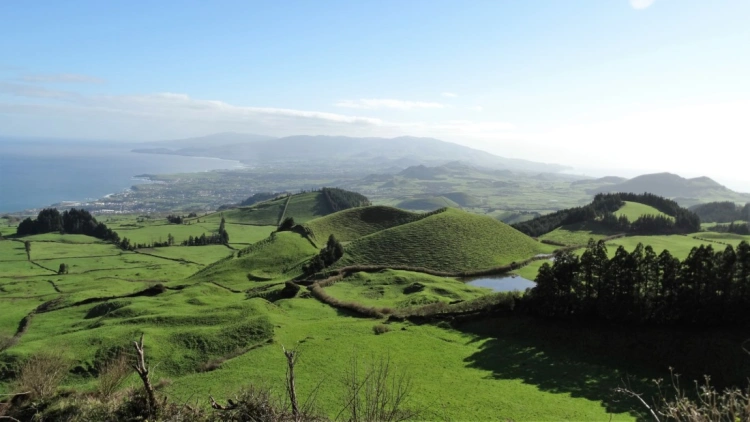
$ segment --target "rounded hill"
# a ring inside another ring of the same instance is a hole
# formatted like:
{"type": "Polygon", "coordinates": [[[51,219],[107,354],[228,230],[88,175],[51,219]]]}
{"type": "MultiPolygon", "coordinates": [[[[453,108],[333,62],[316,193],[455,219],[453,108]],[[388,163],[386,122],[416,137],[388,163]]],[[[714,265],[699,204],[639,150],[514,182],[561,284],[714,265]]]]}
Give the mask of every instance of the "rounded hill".
{"type": "Polygon", "coordinates": [[[444,196],[432,196],[428,197],[416,198],[402,201],[397,204],[397,207],[409,210],[432,211],[443,207],[460,208],[460,205],[454,201],[444,196]]]}
{"type": "Polygon", "coordinates": [[[370,207],[355,208],[342,211],[309,221],[305,225],[311,232],[316,242],[324,242],[332,233],[339,241],[351,241],[389,228],[408,223],[420,218],[418,214],[387,206],[368,206],[370,207]]]}
{"type": "Polygon", "coordinates": [[[218,213],[201,219],[206,221],[217,220],[223,216],[229,223],[260,225],[278,225],[284,218],[292,217],[296,223],[301,223],[345,209],[369,205],[369,201],[364,195],[335,188],[322,188],[321,190],[290,195],[283,195],[270,200],[260,202],[248,207],[241,207],[218,213]]]}
{"type": "Polygon", "coordinates": [[[339,261],[338,266],[355,265],[374,265],[419,267],[442,271],[455,272],[487,269],[530,258],[537,254],[551,252],[552,247],[540,243],[505,224],[489,217],[477,215],[454,209],[447,209],[416,221],[390,228],[356,240],[346,247],[344,257],[339,261]]]}

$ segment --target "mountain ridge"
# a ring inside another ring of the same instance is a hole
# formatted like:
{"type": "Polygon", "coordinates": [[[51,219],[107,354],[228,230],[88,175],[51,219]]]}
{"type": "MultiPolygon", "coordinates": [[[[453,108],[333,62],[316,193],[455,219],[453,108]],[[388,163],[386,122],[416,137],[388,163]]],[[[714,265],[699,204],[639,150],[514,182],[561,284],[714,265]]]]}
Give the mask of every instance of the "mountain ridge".
{"type": "Polygon", "coordinates": [[[530,172],[558,172],[569,168],[559,164],[538,162],[498,156],[488,152],[435,138],[404,136],[391,138],[312,135],[299,135],[276,138],[250,134],[241,134],[229,132],[179,140],[162,141],[145,144],[143,148],[137,148],[132,152],[214,157],[238,160],[251,165],[263,165],[271,163],[308,163],[318,160],[336,160],[357,169],[363,164],[382,168],[395,165],[403,168],[415,165],[437,165],[458,161],[462,161],[491,168],[530,172]]]}

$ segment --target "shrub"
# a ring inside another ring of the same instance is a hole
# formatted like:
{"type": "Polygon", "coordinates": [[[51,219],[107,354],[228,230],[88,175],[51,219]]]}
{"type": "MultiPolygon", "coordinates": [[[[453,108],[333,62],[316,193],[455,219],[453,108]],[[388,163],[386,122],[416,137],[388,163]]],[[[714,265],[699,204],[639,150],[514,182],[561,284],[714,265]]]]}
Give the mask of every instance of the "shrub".
{"type": "Polygon", "coordinates": [[[419,292],[424,290],[425,289],[425,285],[421,283],[417,282],[413,283],[412,283],[405,287],[403,291],[405,294],[409,294],[419,292]]]}
{"type": "Polygon", "coordinates": [[[383,334],[388,332],[391,331],[389,326],[382,324],[378,324],[373,327],[374,334],[378,335],[383,334]]]}
{"type": "Polygon", "coordinates": [[[121,353],[99,365],[98,370],[99,374],[98,381],[97,392],[101,398],[107,400],[111,398],[123,385],[132,372],[131,361],[126,354],[121,353]]]}
{"type": "Polygon", "coordinates": [[[65,377],[70,368],[70,361],[58,352],[44,351],[31,356],[20,367],[18,371],[17,385],[18,391],[24,392],[28,391],[32,399],[48,399],[54,395],[59,385],[65,377]]]}
{"type": "Polygon", "coordinates": [[[641,394],[635,392],[629,388],[616,388],[616,392],[630,396],[638,400],[657,422],[666,421],[695,422],[723,422],[746,421],[750,420],[750,387],[744,391],[734,388],[718,392],[710,382],[710,377],[706,376],[702,385],[694,381],[695,392],[691,394],[687,392],[681,387],[678,374],[672,372],[670,385],[665,392],[662,380],[655,380],[659,391],[655,405],[650,406],[641,394]]]}
{"type": "Polygon", "coordinates": [[[0,352],[1,352],[8,349],[17,343],[17,338],[12,336],[0,336],[0,352]]]}
{"type": "Polygon", "coordinates": [[[299,285],[291,281],[287,281],[285,282],[285,286],[281,291],[281,297],[286,298],[292,298],[296,296],[297,295],[301,288],[299,285]]]}

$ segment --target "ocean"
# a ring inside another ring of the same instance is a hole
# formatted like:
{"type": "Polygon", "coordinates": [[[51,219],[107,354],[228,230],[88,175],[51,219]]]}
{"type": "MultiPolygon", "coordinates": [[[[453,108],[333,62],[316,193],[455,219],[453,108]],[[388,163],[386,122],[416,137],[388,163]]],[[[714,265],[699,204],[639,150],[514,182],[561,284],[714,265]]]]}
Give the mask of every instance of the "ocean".
{"type": "Polygon", "coordinates": [[[236,161],[209,158],[133,153],[132,148],[139,148],[137,144],[100,141],[31,140],[0,138],[0,213],[15,212],[33,208],[39,208],[64,201],[78,201],[102,198],[106,195],[121,192],[136,184],[146,182],[133,177],[142,174],[162,174],[211,171],[209,170],[240,168],[241,164],[236,161]]]}

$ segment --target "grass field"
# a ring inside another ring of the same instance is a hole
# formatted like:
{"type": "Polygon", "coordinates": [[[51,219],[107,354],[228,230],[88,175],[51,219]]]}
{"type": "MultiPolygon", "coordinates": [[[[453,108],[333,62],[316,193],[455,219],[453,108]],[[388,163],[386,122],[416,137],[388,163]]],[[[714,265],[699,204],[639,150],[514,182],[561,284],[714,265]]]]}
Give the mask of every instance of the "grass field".
{"type": "Polygon", "coordinates": [[[297,346],[301,354],[295,373],[300,397],[306,398],[317,385],[322,385],[316,397],[324,412],[334,417],[343,406],[341,395],[343,374],[350,368],[350,360],[354,355],[364,362],[372,362],[380,357],[389,356],[393,364],[407,373],[412,379],[414,393],[408,405],[423,410],[423,420],[512,420],[523,421],[553,420],[560,421],[609,420],[608,407],[616,412],[611,414],[612,420],[635,420],[622,407],[607,400],[624,371],[615,367],[591,363],[590,357],[568,357],[553,362],[549,355],[553,350],[518,342],[511,338],[500,339],[426,325],[399,323],[388,324],[391,331],[381,335],[373,334],[373,320],[346,316],[312,299],[279,300],[269,311],[272,324],[276,327],[274,337],[276,344],[258,348],[228,362],[215,372],[193,374],[177,378],[169,390],[174,396],[186,400],[209,395],[227,397],[239,386],[251,380],[261,380],[280,389],[285,369],[280,346],[290,347],[297,346]],[[539,386],[548,375],[560,377],[558,385],[569,387],[555,389],[539,386]]]}
{"type": "MultiPolygon", "coordinates": [[[[619,246],[623,246],[629,252],[633,250],[639,242],[646,246],[650,245],[658,256],[664,249],[669,250],[672,255],[681,260],[687,257],[693,247],[698,247],[703,244],[711,244],[708,242],[697,240],[690,236],[678,235],[666,235],[662,236],[632,236],[616,239],[607,243],[609,256],[613,256],[616,250],[619,246]]],[[[712,245],[716,248],[717,245],[712,245]]]]}
{"type": "MultiPolygon", "coordinates": [[[[216,220],[207,221],[206,218],[191,219],[190,224],[168,224],[165,219],[154,221],[145,221],[129,226],[115,228],[121,238],[127,237],[133,243],[149,244],[156,242],[165,242],[170,234],[175,238],[175,244],[180,244],[191,236],[198,237],[203,234],[210,235],[218,232],[220,217],[216,220]]],[[[227,223],[225,227],[229,235],[230,243],[243,244],[254,243],[265,238],[276,229],[276,225],[261,226],[227,223]]]]}
{"type": "Polygon", "coordinates": [[[262,202],[249,207],[242,207],[208,215],[200,218],[201,221],[218,224],[222,215],[228,223],[247,224],[277,226],[282,215],[294,218],[295,222],[299,224],[332,213],[333,211],[321,192],[316,191],[292,195],[287,206],[287,197],[279,199],[262,202]]]}
{"type": "Polygon", "coordinates": [[[651,206],[635,202],[625,201],[625,205],[613,214],[618,217],[622,215],[626,216],[628,220],[632,222],[636,221],[640,217],[646,215],[659,215],[668,217],[673,218],[651,206]]]}
{"type": "MultiPolygon", "coordinates": [[[[234,252],[224,246],[154,248],[130,253],[91,238],[45,235],[32,240],[32,260],[54,270],[64,261],[70,272],[61,276],[27,261],[23,242],[0,240],[0,336],[14,335],[22,318],[45,301],[59,299],[51,311],[36,314],[17,344],[0,355],[2,363],[42,350],[54,350],[76,361],[77,371],[66,378],[65,387],[91,391],[96,383],[91,370],[110,349],[123,346],[145,332],[149,360],[155,368],[154,379],[169,378],[174,382],[165,391],[176,401],[208,406],[207,395],[225,399],[247,384],[269,384],[281,390],[285,367],[280,345],[299,348],[301,356],[296,372],[300,397],[307,397],[319,384],[318,403],[324,412],[334,418],[342,406],[342,377],[354,355],[364,362],[387,356],[412,377],[414,388],[409,405],[423,410],[422,419],[479,420],[634,420],[627,405],[611,400],[611,390],[625,373],[625,368],[569,353],[551,344],[459,331],[444,326],[388,323],[390,331],[376,336],[372,327],[385,321],[356,317],[311,298],[282,299],[271,303],[261,298],[248,299],[244,290],[274,286],[301,273],[301,265],[318,251],[307,239],[293,232],[281,232],[249,248],[240,258],[225,258],[234,252]],[[169,289],[153,296],[125,297],[161,282],[169,289]],[[208,361],[236,355],[211,372],[199,372],[208,361]],[[81,299],[120,296],[119,298],[79,305],[81,299]]],[[[309,222],[315,233],[333,233],[353,240],[346,249],[389,262],[449,268],[452,261],[487,268],[552,250],[493,219],[452,210],[393,227],[396,217],[411,218],[413,214],[387,208],[366,219],[368,208],[339,213],[309,222]],[[388,250],[388,245],[404,246],[404,256],[388,250]],[[356,222],[361,221],[339,228],[337,221],[356,222]]],[[[454,280],[403,271],[387,271],[371,274],[358,273],[325,289],[332,297],[371,305],[401,307],[415,304],[476,298],[488,292],[454,280]]],[[[11,391],[7,379],[0,379],[0,395],[11,391]]]]}
{"type": "Polygon", "coordinates": [[[448,210],[411,223],[393,227],[359,239],[346,246],[344,257],[339,261],[338,266],[358,264],[377,265],[402,265],[446,271],[460,271],[484,269],[505,265],[532,257],[537,254],[550,252],[556,248],[538,242],[502,223],[489,217],[480,216],[453,209],[448,210]]]}
{"type": "Polygon", "coordinates": [[[568,245],[586,245],[590,239],[599,240],[603,239],[616,233],[602,226],[597,222],[584,222],[560,227],[539,237],[540,240],[546,240],[568,245]]]}
{"type": "Polygon", "coordinates": [[[333,285],[326,288],[326,292],[338,300],[356,302],[368,306],[402,308],[440,302],[449,302],[457,300],[469,300],[489,294],[490,290],[471,286],[454,279],[431,276],[424,274],[402,271],[387,270],[377,273],[356,273],[333,285]]]}

